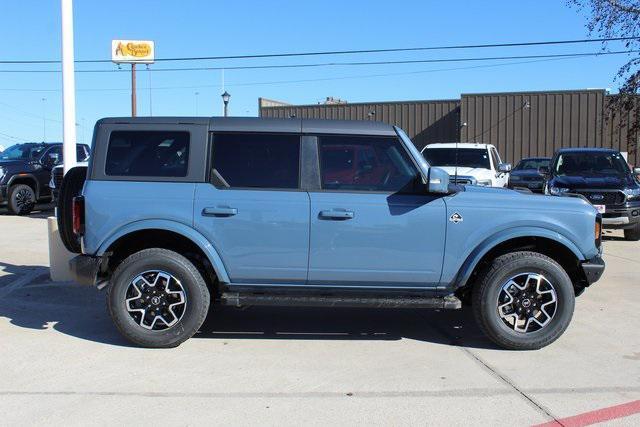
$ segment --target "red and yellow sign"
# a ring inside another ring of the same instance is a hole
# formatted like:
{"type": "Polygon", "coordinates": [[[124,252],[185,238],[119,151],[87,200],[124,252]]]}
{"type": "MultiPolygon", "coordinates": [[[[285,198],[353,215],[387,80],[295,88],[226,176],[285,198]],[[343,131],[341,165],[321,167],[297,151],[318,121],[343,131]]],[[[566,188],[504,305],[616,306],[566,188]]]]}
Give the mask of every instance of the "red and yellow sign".
{"type": "Polygon", "coordinates": [[[112,40],[112,61],[116,63],[154,63],[154,41],[128,40],[112,40]]]}

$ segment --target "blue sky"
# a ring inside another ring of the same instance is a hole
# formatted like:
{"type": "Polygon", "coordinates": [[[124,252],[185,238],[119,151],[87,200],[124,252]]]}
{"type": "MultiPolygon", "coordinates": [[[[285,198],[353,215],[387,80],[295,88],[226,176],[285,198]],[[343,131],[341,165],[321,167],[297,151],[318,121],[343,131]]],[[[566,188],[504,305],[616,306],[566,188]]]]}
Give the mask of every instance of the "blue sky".
{"type": "MultiPolygon", "coordinates": [[[[74,0],[76,59],[110,59],[110,41],[115,38],[155,40],[157,57],[232,55],[240,54],[409,47],[437,45],[494,43],[586,38],[585,16],[562,1],[375,1],[273,1],[74,0]]],[[[331,95],[351,102],[456,98],[462,93],[589,88],[617,88],[613,76],[626,57],[622,55],[504,65],[512,61],[482,63],[491,67],[451,70],[456,68],[480,65],[476,63],[387,65],[266,70],[227,70],[225,74],[226,90],[231,93],[230,114],[256,116],[258,96],[296,103],[313,104],[331,95]]],[[[61,74],[55,73],[0,73],[0,144],[7,146],[16,141],[43,139],[45,116],[47,141],[62,140],[61,74]]],[[[1,60],[60,59],[60,0],[2,0],[0,10],[1,60]]],[[[138,81],[138,114],[149,115],[149,73],[153,115],[195,115],[221,115],[221,71],[161,72],[147,73],[142,66],[138,81]]],[[[100,117],[130,115],[130,73],[76,74],[78,141],[89,141],[94,123],[100,117]]],[[[356,60],[391,60],[590,52],[600,50],[599,44],[546,47],[506,48],[304,58],[219,61],[155,64],[150,67],[224,66],[303,63],[356,60]]],[[[52,69],[58,66],[0,65],[3,70],[52,69]]],[[[113,64],[82,64],[77,69],[117,69],[113,64]]],[[[612,44],[610,50],[623,50],[622,45],[612,44]]]]}

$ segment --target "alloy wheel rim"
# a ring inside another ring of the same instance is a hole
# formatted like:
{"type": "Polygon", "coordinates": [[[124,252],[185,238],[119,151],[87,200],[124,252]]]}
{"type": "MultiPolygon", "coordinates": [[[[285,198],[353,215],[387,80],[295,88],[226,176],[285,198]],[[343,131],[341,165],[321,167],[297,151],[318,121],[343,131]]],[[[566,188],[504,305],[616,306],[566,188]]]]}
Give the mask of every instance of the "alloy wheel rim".
{"type": "Polygon", "coordinates": [[[178,279],[171,274],[160,270],[150,270],[139,274],[132,280],[126,290],[125,305],[130,317],[140,326],[148,330],[161,331],[171,328],[181,320],[186,311],[187,298],[184,288],[178,279]]]}
{"type": "Polygon", "coordinates": [[[32,207],[35,201],[32,192],[26,189],[21,189],[15,193],[15,199],[16,205],[20,211],[32,207]]]}
{"type": "Polygon", "coordinates": [[[544,275],[537,273],[521,273],[507,280],[501,288],[497,300],[497,309],[499,317],[506,326],[516,332],[525,334],[539,331],[548,325],[554,317],[557,311],[558,305],[557,293],[551,282],[544,275]]]}

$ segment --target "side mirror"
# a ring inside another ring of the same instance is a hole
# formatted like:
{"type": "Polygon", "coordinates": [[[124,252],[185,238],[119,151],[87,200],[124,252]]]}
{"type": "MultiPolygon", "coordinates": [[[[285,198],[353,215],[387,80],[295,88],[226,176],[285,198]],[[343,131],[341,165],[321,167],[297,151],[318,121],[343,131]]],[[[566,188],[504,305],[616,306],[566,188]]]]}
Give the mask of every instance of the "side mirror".
{"type": "Polygon", "coordinates": [[[550,173],[550,168],[547,166],[541,166],[538,170],[540,174],[545,175],[543,176],[548,176],[550,173]]]}
{"type": "Polygon", "coordinates": [[[503,173],[509,173],[512,169],[512,165],[509,163],[502,163],[498,165],[498,172],[503,173]]]}
{"type": "Polygon", "coordinates": [[[442,193],[446,194],[449,193],[450,176],[446,171],[440,168],[434,167],[429,167],[429,176],[427,185],[429,193],[442,193]]]}
{"type": "Polygon", "coordinates": [[[640,167],[634,167],[633,169],[633,173],[637,175],[640,175],[640,167]]]}
{"type": "Polygon", "coordinates": [[[60,155],[56,153],[50,153],[44,158],[43,158],[41,162],[43,166],[50,168],[51,168],[59,163],[60,155]]]}

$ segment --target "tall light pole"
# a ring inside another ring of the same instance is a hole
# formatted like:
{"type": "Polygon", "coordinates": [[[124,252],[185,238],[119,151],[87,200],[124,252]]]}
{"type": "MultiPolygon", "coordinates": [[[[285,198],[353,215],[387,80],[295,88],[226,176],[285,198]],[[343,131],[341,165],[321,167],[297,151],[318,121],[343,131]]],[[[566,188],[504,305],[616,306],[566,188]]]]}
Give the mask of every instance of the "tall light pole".
{"type": "Polygon", "coordinates": [[[224,117],[227,117],[228,115],[228,105],[231,95],[225,90],[223,94],[221,95],[223,100],[224,106],[224,117]]]}
{"type": "Polygon", "coordinates": [[[73,9],[72,0],[61,0],[61,23],[62,45],[62,74],[63,96],[63,144],[64,172],[65,174],[76,165],[76,135],[75,118],[76,114],[75,107],[75,88],[74,65],[73,15],[73,9]]]}

